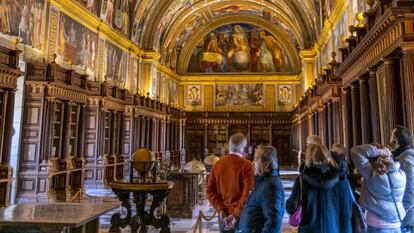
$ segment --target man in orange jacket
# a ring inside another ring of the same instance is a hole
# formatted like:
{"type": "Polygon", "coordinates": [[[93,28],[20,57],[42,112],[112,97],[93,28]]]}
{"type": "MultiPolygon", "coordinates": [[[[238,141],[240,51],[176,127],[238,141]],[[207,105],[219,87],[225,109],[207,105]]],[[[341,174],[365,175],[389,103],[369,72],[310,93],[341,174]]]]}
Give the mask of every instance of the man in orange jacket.
{"type": "Polygon", "coordinates": [[[219,160],[212,169],[207,188],[207,196],[210,202],[219,214],[219,218],[220,232],[231,233],[235,231],[235,227],[240,215],[254,184],[254,173],[252,163],[243,157],[242,154],[247,144],[247,138],[241,133],[236,133],[230,137],[229,144],[230,153],[219,160]]]}

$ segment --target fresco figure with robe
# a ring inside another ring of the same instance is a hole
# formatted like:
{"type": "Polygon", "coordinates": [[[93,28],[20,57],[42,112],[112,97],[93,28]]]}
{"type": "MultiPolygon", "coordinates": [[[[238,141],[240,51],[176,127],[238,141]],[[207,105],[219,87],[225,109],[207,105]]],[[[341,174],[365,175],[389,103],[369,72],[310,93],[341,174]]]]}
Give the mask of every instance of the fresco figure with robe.
{"type": "Polygon", "coordinates": [[[268,72],[291,72],[292,66],[281,44],[275,36],[264,30],[256,26],[241,23],[243,24],[232,24],[222,26],[212,31],[204,37],[202,43],[198,44],[195,49],[189,62],[187,71],[190,73],[215,73],[238,72],[259,72],[263,73],[268,72]]]}

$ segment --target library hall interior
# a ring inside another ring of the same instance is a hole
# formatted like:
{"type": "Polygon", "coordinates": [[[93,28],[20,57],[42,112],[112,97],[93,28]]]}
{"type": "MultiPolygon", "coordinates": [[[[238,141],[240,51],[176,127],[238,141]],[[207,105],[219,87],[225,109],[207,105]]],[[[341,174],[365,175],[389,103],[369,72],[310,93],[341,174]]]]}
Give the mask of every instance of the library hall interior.
{"type": "Polygon", "coordinates": [[[0,233],[414,233],[414,0],[0,0],[0,233]]]}

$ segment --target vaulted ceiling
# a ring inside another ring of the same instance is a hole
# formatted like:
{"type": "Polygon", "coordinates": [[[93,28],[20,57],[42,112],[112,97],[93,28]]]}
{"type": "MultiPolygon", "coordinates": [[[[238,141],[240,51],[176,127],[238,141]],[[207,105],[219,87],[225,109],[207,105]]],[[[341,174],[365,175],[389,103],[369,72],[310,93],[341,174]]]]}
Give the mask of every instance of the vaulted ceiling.
{"type": "Polygon", "coordinates": [[[183,72],[183,63],[187,62],[194,46],[210,31],[220,26],[232,23],[248,23],[262,28],[277,36],[279,40],[289,53],[298,55],[300,49],[310,48],[316,41],[321,30],[320,11],[320,0],[137,0],[133,14],[133,27],[138,27],[138,32],[135,42],[143,49],[157,51],[161,56],[161,63],[175,69],[180,73],[183,72]]]}

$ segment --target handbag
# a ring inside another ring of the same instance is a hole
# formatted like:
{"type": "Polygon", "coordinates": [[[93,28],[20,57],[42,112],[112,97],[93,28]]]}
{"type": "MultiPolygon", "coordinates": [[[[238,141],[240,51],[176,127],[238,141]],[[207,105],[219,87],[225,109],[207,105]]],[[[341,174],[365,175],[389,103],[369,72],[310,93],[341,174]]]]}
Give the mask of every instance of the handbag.
{"type": "Polygon", "coordinates": [[[396,209],[399,220],[401,224],[401,233],[410,233],[410,229],[406,225],[404,228],[402,221],[400,213],[396,202],[394,194],[392,190],[393,190],[393,186],[389,173],[387,173],[387,176],[390,187],[391,194],[394,204],[394,205],[396,209]]]}
{"type": "MultiPolygon", "coordinates": [[[[288,224],[293,227],[297,227],[300,225],[302,216],[302,206],[300,203],[297,209],[293,214],[289,216],[289,219],[288,224]]],[[[300,202],[302,202],[303,192],[302,177],[300,174],[299,178],[300,188],[300,202]]]]}
{"type": "Polygon", "coordinates": [[[348,189],[350,193],[353,203],[352,207],[352,211],[351,222],[353,230],[353,233],[366,233],[368,228],[365,217],[364,212],[360,206],[357,202],[354,195],[350,185],[348,181],[348,189]]]}

